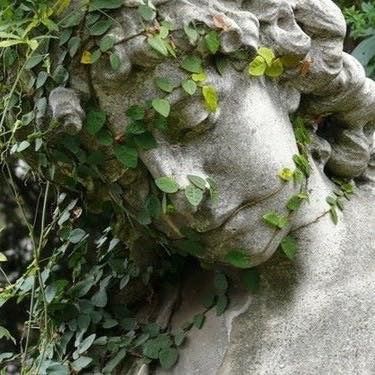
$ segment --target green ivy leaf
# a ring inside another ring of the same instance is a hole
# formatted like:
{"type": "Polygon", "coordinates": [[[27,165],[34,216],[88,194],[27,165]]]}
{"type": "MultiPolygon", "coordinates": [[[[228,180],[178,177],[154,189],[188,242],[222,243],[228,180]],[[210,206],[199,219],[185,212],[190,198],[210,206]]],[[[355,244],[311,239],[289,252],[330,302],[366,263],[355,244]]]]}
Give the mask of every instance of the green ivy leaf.
{"type": "Polygon", "coordinates": [[[185,340],[186,337],[185,332],[183,329],[178,329],[174,335],[174,342],[177,347],[181,346],[185,340]]]}
{"type": "Polygon", "coordinates": [[[90,35],[94,36],[98,36],[102,35],[107,32],[112,25],[112,20],[110,19],[106,19],[104,20],[100,20],[92,25],[90,25],[89,30],[90,35]]]}
{"type": "Polygon", "coordinates": [[[207,80],[207,76],[205,72],[203,71],[200,73],[196,73],[192,74],[192,80],[195,82],[203,82],[207,80]]]}
{"type": "Polygon", "coordinates": [[[99,59],[101,57],[102,53],[100,49],[96,49],[91,55],[91,64],[92,64],[96,63],[99,59]]]}
{"type": "Polygon", "coordinates": [[[161,350],[170,348],[173,344],[172,341],[168,335],[164,334],[162,334],[153,339],[147,341],[144,346],[143,349],[143,354],[147,357],[153,359],[159,359],[159,354],[161,350]]]}
{"type": "Polygon", "coordinates": [[[222,294],[218,296],[218,297],[216,305],[216,312],[217,316],[218,316],[222,315],[225,311],[229,303],[228,297],[224,294],[222,294]]]}
{"type": "Polygon", "coordinates": [[[179,186],[175,180],[173,178],[165,176],[166,177],[161,177],[155,180],[155,183],[158,188],[162,191],[166,193],[172,194],[177,192],[179,190],[179,186]]]}
{"type": "Polygon", "coordinates": [[[265,73],[267,67],[267,63],[266,62],[262,56],[258,56],[250,63],[248,71],[249,75],[258,77],[259,76],[263,76],[265,73]]]}
{"type": "Polygon", "coordinates": [[[257,54],[262,57],[268,66],[271,66],[275,58],[275,55],[272,49],[264,47],[262,47],[258,49],[257,54]]]}
{"type": "Polygon", "coordinates": [[[210,112],[216,112],[218,108],[218,95],[216,90],[215,87],[211,86],[204,86],[202,89],[202,93],[204,98],[205,104],[207,108],[210,112]]]}
{"type": "Polygon", "coordinates": [[[156,86],[163,91],[170,93],[173,91],[174,87],[174,86],[169,79],[165,78],[156,78],[155,81],[156,86]]]}
{"type": "Polygon", "coordinates": [[[32,69],[33,68],[39,64],[44,58],[46,56],[42,55],[34,55],[28,59],[25,64],[24,68],[28,70],[32,69]]]}
{"type": "Polygon", "coordinates": [[[226,275],[222,272],[219,272],[215,274],[214,283],[215,288],[222,293],[227,291],[229,285],[228,282],[226,275]]]}
{"type": "Polygon", "coordinates": [[[38,74],[37,80],[36,83],[36,89],[38,89],[43,86],[46,82],[48,78],[48,73],[44,71],[40,71],[38,74]]]}
{"type": "Polygon", "coordinates": [[[311,173],[311,167],[308,160],[304,155],[299,155],[297,154],[293,156],[293,161],[294,161],[297,168],[307,177],[309,177],[311,173]]]}
{"type": "Polygon", "coordinates": [[[93,11],[100,9],[117,9],[123,6],[124,1],[122,0],[91,0],[90,3],[90,11],[95,10],[93,11]]]}
{"type": "Polygon", "coordinates": [[[195,186],[191,184],[192,185],[188,185],[185,189],[185,195],[190,204],[196,207],[202,202],[203,198],[203,191],[195,186]]]}
{"type": "Polygon", "coordinates": [[[156,111],[164,117],[168,117],[170,112],[170,104],[168,100],[164,99],[154,99],[152,102],[152,106],[155,110],[156,111]]]}
{"type": "Polygon", "coordinates": [[[52,74],[52,78],[58,86],[59,85],[60,85],[67,81],[69,77],[69,73],[65,68],[64,66],[60,65],[58,65],[52,74]]]}
{"type": "Polygon", "coordinates": [[[157,196],[152,195],[148,197],[145,203],[146,209],[147,207],[148,212],[151,217],[156,218],[160,217],[162,210],[160,201],[157,196]]]}
{"type": "Polygon", "coordinates": [[[288,210],[293,212],[299,209],[301,205],[304,200],[308,199],[308,195],[307,194],[299,193],[301,194],[294,195],[288,200],[287,205],[288,210]]]}
{"type": "Polygon", "coordinates": [[[126,349],[122,349],[117,352],[117,353],[106,365],[103,369],[103,373],[106,374],[113,374],[114,369],[116,368],[125,357],[127,352],[126,349]]]}
{"type": "Polygon", "coordinates": [[[14,339],[10,333],[5,327],[1,326],[0,327],[0,339],[6,338],[4,339],[10,340],[15,344],[16,344],[16,340],[14,339]]]}
{"type": "Polygon", "coordinates": [[[100,288],[91,298],[91,301],[94,306],[98,307],[102,307],[102,308],[106,306],[108,302],[108,299],[106,291],[104,288],[100,288]]]}
{"type": "Polygon", "coordinates": [[[197,84],[192,80],[186,80],[182,82],[182,87],[186,93],[187,93],[192,96],[193,95],[194,95],[197,89],[197,84]]]}
{"type": "Polygon", "coordinates": [[[338,223],[338,216],[336,208],[333,206],[332,206],[329,212],[330,212],[330,215],[332,220],[335,225],[339,224],[338,223]]]}
{"type": "Polygon", "coordinates": [[[93,360],[93,359],[89,357],[81,356],[71,364],[74,371],[79,372],[83,369],[90,365],[90,364],[93,360]]]}
{"type": "Polygon", "coordinates": [[[195,45],[199,38],[199,34],[196,30],[196,29],[188,25],[185,25],[184,27],[184,31],[189,40],[190,43],[194,45],[195,45]]]}
{"type": "Polygon", "coordinates": [[[296,240],[293,237],[287,236],[281,241],[281,248],[285,254],[289,259],[293,260],[295,256],[298,249],[296,240]]]}
{"type": "Polygon", "coordinates": [[[115,71],[119,70],[119,69],[121,65],[121,61],[119,55],[116,53],[112,53],[110,56],[110,63],[113,70],[115,71]]]}
{"type": "Polygon", "coordinates": [[[147,5],[146,5],[143,4],[138,7],[138,12],[145,21],[151,21],[156,17],[156,13],[154,9],[147,5]]]}
{"type": "Polygon", "coordinates": [[[342,211],[344,211],[344,206],[343,202],[339,199],[337,199],[336,204],[339,210],[340,209],[342,211]]]}
{"type": "Polygon", "coordinates": [[[145,133],[138,135],[135,138],[134,136],[134,140],[137,146],[142,149],[144,150],[148,150],[153,149],[157,147],[157,143],[155,139],[151,133],[149,132],[145,132],[145,133]]]}
{"type": "Polygon", "coordinates": [[[69,40],[68,45],[69,53],[70,57],[74,57],[78,50],[81,44],[81,38],[77,36],[76,36],[74,37],[73,37],[69,40]]]}
{"type": "Polygon", "coordinates": [[[224,56],[217,55],[215,58],[215,63],[216,69],[221,76],[223,76],[225,73],[229,64],[229,60],[228,57],[224,56]]]}
{"type": "Polygon", "coordinates": [[[181,65],[182,68],[187,71],[191,73],[201,73],[203,70],[202,64],[202,60],[198,57],[194,56],[187,56],[183,61],[181,65]]]}
{"type": "Polygon", "coordinates": [[[16,152],[20,152],[19,153],[24,151],[28,148],[29,148],[31,144],[27,141],[23,141],[18,144],[17,145],[16,152]]]}
{"type": "Polygon", "coordinates": [[[202,177],[194,175],[187,175],[187,177],[191,183],[197,187],[202,190],[205,190],[206,188],[206,182],[202,177]]]}
{"type": "Polygon", "coordinates": [[[136,168],[138,164],[138,153],[136,149],[132,147],[130,147],[126,145],[115,145],[114,148],[114,153],[116,157],[125,167],[130,168],[136,168]]]}
{"type": "Polygon", "coordinates": [[[209,189],[211,201],[216,204],[219,200],[219,189],[217,184],[212,178],[208,177],[206,178],[207,182],[209,185],[209,189]]]}
{"type": "Polygon", "coordinates": [[[330,205],[332,206],[336,206],[337,202],[337,199],[333,197],[329,196],[326,198],[326,202],[330,205]]]}
{"type": "Polygon", "coordinates": [[[99,44],[100,50],[103,52],[105,52],[113,48],[113,47],[115,43],[115,38],[110,35],[105,35],[101,40],[99,44]]]}
{"type": "Polygon", "coordinates": [[[162,349],[159,354],[159,358],[161,366],[164,369],[168,369],[172,368],[177,361],[178,357],[178,352],[175,348],[169,347],[171,348],[162,349]]]}
{"type": "Polygon", "coordinates": [[[145,113],[145,109],[138,105],[133,105],[126,111],[126,115],[133,120],[140,120],[144,119],[145,113]]]}
{"type": "Polygon", "coordinates": [[[250,256],[245,253],[245,250],[239,249],[234,249],[230,251],[226,255],[225,259],[228,263],[235,267],[244,269],[249,268],[251,267],[251,263],[250,256]]]}
{"type": "Polygon", "coordinates": [[[100,131],[103,127],[106,121],[106,113],[102,111],[94,111],[92,110],[88,112],[86,119],[86,128],[88,132],[92,135],[94,135],[100,131]]]}
{"type": "Polygon", "coordinates": [[[201,314],[196,314],[193,318],[193,324],[196,328],[200,330],[202,328],[205,321],[205,315],[200,313],[201,314]]]}
{"type": "Polygon", "coordinates": [[[268,66],[265,71],[265,74],[270,77],[272,78],[276,78],[280,77],[283,73],[284,72],[284,68],[280,59],[278,58],[272,62],[271,66],[268,66]]]}
{"type": "Polygon", "coordinates": [[[85,338],[80,344],[77,349],[77,353],[80,354],[81,354],[87,351],[91,346],[95,340],[96,336],[96,334],[91,334],[91,335],[85,338]]]}
{"type": "Polygon", "coordinates": [[[206,46],[211,53],[211,54],[215,54],[219,51],[220,45],[220,41],[218,33],[215,31],[213,30],[209,32],[208,33],[205,37],[206,46]]]}
{"type": "Polygon", "coordinates": [[[96,132],[96,139],[98,143],[104,146],[107,146],[112,145],[113,141],[113,140],[111,132],[105,129],[101,129],[97,134],[96,132]]]}
{"type": "Polygon", "coordinates": [[[170,56],[169,55],[168,43],[159,36],[161,35],[156,35],[152,36],[149,36],[147,40],[149,45],[156,51],[162,55],[166,57],[170,56]]]}
{"type": "Polygon", "coordinates": [[[128,134],[132,134],[137,135],[142,134],[146,132],[146,129],[144,125],[143,121],[135,120],[137,121],[133,121],[127,126],[126,131],[128,134]]]}
{"type": "Polygon", "coordinates": [[[288,223],[288,219],[285,217],[275,212],[272,212],[265,214],[263,217],[264,222],[275,228],[280,229],[284,228],[288,223]]]}
{"type": "Polygon", "coordinates": [[[85,238],[86,234],[86,233],[83,229],[79,228],[75,228],[77,229],[72,230],[69,235],[68,240],[71,243],[76,244],[80,242],[85,238]]]}

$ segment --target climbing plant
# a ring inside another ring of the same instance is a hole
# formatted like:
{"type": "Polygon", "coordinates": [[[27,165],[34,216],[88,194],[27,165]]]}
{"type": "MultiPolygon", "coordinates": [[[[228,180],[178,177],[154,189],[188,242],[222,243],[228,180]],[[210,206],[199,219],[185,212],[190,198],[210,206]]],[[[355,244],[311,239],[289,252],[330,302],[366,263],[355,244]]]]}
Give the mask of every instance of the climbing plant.
{"type": "MultiPolygon", "coordinates": [[[[216,87],[209,81],[207,65],[212,62],[221,76],[233,61],[242,61],[246,67],[243,72],[250,79],[279,79],[287,68],[286,59],[267,46],[262,46],[252,55],[242,49],[224,57],[220,52],[220,33],[228,27],[221,18],[213,18],[214,28],[192,23],[184,26],[184,37],[189,46],[187,50],[177,48],[173,39],[175,25],[161,18],[157,9],[148,0],[138,6],[137,12],[143,24],[148,47],[162,60],[176,62],[185,77],[177,84],[167,77],[157,77],[153,82],[159,93],[149,101],[135,103],[123,113],[127,124],[122,134],[112,134],[107,115],[93,98],[84,103],[86,115],[81,135],[60,132],[62,124],[49,117],[47,98],[53,89],[68,84],[70,72],[66,67],[75,61],[88,68],[106,58],[114,73],[121,68],[121,59],[115,48],[117,41],[107,33],[116,23],[115,12],[123,6],[123,0],[89,0],[73,6],[69,0],[2,0],[0,4],[0,84],[1,100],[0,135],[1,171],[5,187],[3,191],[10,196],[17,208],[16,221],[21,222],[27,235],[30,260],[16,277],[8,277],[7,267],[9,254],[5,248],[0,254],[0,271],[4,279],[0,292],[0,307],[14,302],[25,308],[27,315],[18,335],[0,324],[0,340],[9,340],[10,346],[0,354],[0,365],[5,375],[7,365],[16,364],[22,374],[68,374],[82,371],[112,373],[119,368],[124,370],[135,359],[169,368],[178,360],[178,350],[189,330],[202,328],[207,310],[214,309],[218,315],[223,314],[229,303],[229,279],[222,270],[215,270],[212,291],[202,304],[202,311],[177,330],[156,323],[151,313],[145,320],[137,316],[142,301],[149,300],[152,304],[155,288],[164,283],[177,283],[191,255],[198,258],[206,251],[200,234],[190,228],[180,228],[183,239],[172,244],[151,226],[153,220],[175,211],[171,197],[182,190],[188,204],[196,208],[207,198],[214,205],[220,200],[220,186],[210,177],[188,175],[188,186],[180,186],[173,176],[163,176],[151,181],[151,191],[139,213],[130,212],[122,201],[122,186],[104,177],[108,153],[131,177],[142,167],[139,157],[140,152],[159,147],[151,129],[174,133],[170,122],[174,107],[167,96],[175,90],[181,90],[187,97],[198,96],[209,113],[216,113],[220,107],[220,95],[216,87]],[[144,255],[133,254],[128,243],[135,239],[137,230],[144,234],[144,255]],[[37,198],[30,202],[20,188],[24,183],[35,188],[37,198]],[[151,256],[147,251],[147,239],[152,239],[154,248],[151,256]],[[87,138],[97,146],[94,151],[84,142],[87,138]]],[[[296,184],[300,190],[285,203],[287,214],[268,212],[263,215],[264,224],[273,229],[276,235],[290,224],[291,217],[308,198],[307,182],[311,171],[308,153],[310,138],[303,119],[297,118],[294,125],[299,152],[294,158],[295,169],[283,168],[276,177],[284,184],[296,184]]],[[[252,260],[243,249],[228,249],[226,259],[229,264],[243,270],[242,277],[245,286],[252,291],[257,289],[259,276],[252,266],[252,260]]],[[[296,252],[296,241],[288,235],[281,241],[281,248],[291,260],[296,252]]],[[[342,182],[334,200],[330,198],[331,212],[340,205],[340,197],[350,193],[348,186],[342,182]]]]}

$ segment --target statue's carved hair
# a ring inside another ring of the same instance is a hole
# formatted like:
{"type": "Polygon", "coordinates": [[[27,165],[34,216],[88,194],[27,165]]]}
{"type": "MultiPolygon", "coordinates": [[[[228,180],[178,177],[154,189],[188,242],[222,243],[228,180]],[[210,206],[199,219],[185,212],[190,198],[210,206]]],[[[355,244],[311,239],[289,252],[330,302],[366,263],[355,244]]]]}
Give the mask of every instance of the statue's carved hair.
{"type": "MultiPolygon", "coordinates": [[[[203,23],[209,28],[218,28],[218,19],[222,23],[220,31],[221,45],[221,53],[227,54],[242,48],[254,53],[262,45],[272,48],[278,55],[293,55],[309,63],[309,70],[303,74],[297,69],[286,72],[280,80],[280,84],[291,86],[298,90],[302,97],[301,113],[314,117],[330,116],[330,132],[322,134],[332,146],[330,158],[325,158],[328,168],[332,174],[350,178],[359,176],[365,172],[370,159],[375,119],[375,83],[365,77],[364,70],[356,60],[342,51],[346,28],[345,21],[339,8],[330,0],[154,0],[161,18],[172,21],[176,28],[176,41],[183,27],[192,23],[203,23]]],[[[118,42],[115,48],[121,59],[121,68],[115,73],[100,63],[92,70],[94,77],[103,77],[109,81],[121,81],[130,73],[133,66],[152,67],[161,62],[160,56],[150,49],[144,32],[144,26],[137,12],[138,0],[127,0],[123,9],[119,13],[118,19],[121,26],[116,26],[111,32],[118,42]]]]}

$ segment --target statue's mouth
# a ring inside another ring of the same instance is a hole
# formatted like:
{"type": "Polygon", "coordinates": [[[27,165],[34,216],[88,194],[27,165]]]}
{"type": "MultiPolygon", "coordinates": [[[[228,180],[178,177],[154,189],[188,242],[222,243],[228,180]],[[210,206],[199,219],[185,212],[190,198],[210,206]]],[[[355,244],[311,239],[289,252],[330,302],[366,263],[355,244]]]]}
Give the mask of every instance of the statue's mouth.
{"type": "Polygon", "coordinates": [[[218,214],[215,210],[211,208],[203,207],[201,213],[198,209],[196,213],[189,212],[189,213],[177,213],[173,216],[165,215],[162,221],[167,230],[163,230],[167,235],[173,239],[182,239],[185,237],[181,228],[186,227],[186,223],[189,222],[188,228],[189,227],[204,236],[205,236],[217,231],[224,230],[225,226],[239,214],[244,210],[259,205],[281,193],[285,189],[285,185],[281,185],[266,195],[261,197],[243,202],[235,208],[228,212],[218,214]],[[183,222],[183,227],[178,223],[183,222]]]}

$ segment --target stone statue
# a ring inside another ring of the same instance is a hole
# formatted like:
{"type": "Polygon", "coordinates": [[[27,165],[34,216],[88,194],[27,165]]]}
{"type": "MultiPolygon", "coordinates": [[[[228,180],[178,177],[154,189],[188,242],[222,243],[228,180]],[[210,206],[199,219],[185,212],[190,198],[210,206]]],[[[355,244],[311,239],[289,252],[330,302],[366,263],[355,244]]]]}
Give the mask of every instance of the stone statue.
{"type": "MultiPolygon", "coordinates": [[[[168,196],[176,210],[153,221],[152,226],[173,243],[185,238],[181,228],[188,227],[199,233],[206,250],[197,256],[205,262],[228,266],[227,255],[231,249],[240,249],[250,260],[252,267],[262,264],[274,254],[282,239],[293,232],[302,248],[295,264],[277,257],[263,265],[262,291],[255,297],[237,287],[229,310],[221,318],[210,312],[206,324],[184,348],[179,362],[170,374],[369,374],[375,372],[373,331],[375,327],[373,299],[375,287],[373,252],[375,248],[373,199],[374,165],[373,137],[375,120],[375,83],[366,77],[363,69],[354,58],[342,51],[346,25],[340,10],[329,0],[153,0],[161,18],[173,23],[172,40],[179,50],[187,52],[192,49],[182,36],[184,26],[194,23],[219,31],[221,54],[233,60],[222,73],[217,71],[208,56],[204,66],[208,83],[216,88],[219,95],[219,110],[209,112],[199,95],[188,96],[178,85],[187,77],[177,60],[164,58],[150,47],[137,7],[140,1],[125,0],[123,8],[118,12],[116,26],[108,32],[117,41],[114,48],[122,63],[116,72],[104,57],[89,69],[76,62],[70,68],[72,77],[67,88],[57,88],[50,95],[50,107],[54,118],[60,122],[64,131],[74,133],[81,131],[84,114],[79,101],[92,97],[108,115],[110,129],[117,139],[126,136],[127,119],[125,113],[131,106],[151,100],[161,93],[154,83],[156,77],[168,77],[177,88],[166,96],[171,105],[172,128],[151,130],[159,146],[139,153],[143,165],[135,172],[123,168],[107,147],[106,179],[122,186],[124,203],[132,213],[139,212],[151,189],[151,180],[171,175],[182,188],[189,184],[188,174],[214,180],[220,192],[217,203],[205,198],[197,207],[189,204],[182,191],[168,196]],[[311,120],[309,153],[311,170],[306,185],[310,200],[291,216],[287,224],[277,231],[264,223],[263,215],[270,211],[289,215],[286,204],[290,197],[301,192],[298,185],[281,181],[277,176],[283,168],[295,169],[293,156],[299,153],[290,118],[297,111],[311,120]],[[248,77],[243,61],[235,58],[235,52],[241,50],[254,57],[261,46],[271,48],[277,56],[288,56],[303,63],[288,67],[280,78],[248,77]],[[331,222],[326,198],[336,187],[327,176],[354,179],[361,183],[358,194],[348,205],[337,227],[331,222]]],[[[187,280],[183,293],[186,297],[171,322],[177,326],[187,315],[198,312],[197,287],[210,277],[210,271],[187,280]]],[[[147,374],[146,365],[129,373],[147,374]]],[[[101,147],[89,139],[90,148],[101,147]]]]}

